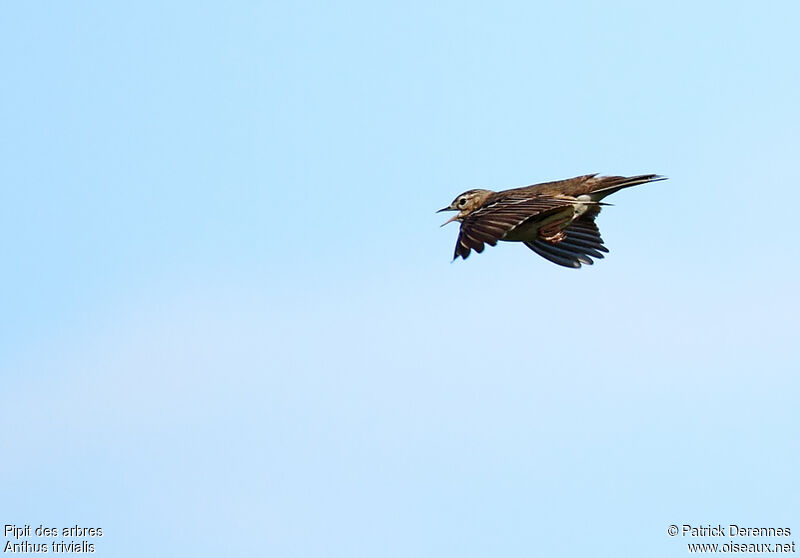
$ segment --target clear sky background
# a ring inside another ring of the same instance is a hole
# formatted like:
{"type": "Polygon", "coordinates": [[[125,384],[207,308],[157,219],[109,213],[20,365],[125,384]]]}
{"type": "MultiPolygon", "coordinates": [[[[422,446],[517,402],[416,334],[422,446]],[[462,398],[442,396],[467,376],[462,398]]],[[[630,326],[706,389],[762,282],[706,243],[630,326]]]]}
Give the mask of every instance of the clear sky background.
{"type": "Polygon", "coordinates": [[[611,2],[61,2],[9,2],[0,16],[0,254],[0,372],[1,376],[0,523],[104,528],[97,556],[454,556],[683,556],[687,540],[666,535],[670,523],[789,527],[800,540],[800,423],[797,172],[800,143],[800,8],[796,2],[637,2],[611,2]],[[433,212],[470,187],[508,188],[592,172],[616,174],[660,173],[670,180],[619,192],[597,221],[611,253],[596,265],[576,271],[560,268],[513,243],[451,264],[457,228],[433,212]]]}

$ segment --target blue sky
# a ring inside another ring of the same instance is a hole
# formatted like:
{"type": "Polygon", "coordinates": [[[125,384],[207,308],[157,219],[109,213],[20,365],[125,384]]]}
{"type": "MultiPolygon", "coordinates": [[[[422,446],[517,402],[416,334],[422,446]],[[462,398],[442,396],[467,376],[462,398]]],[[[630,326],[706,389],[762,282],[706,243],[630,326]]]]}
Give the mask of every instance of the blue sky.
{"type": "Polygon", "coordinates": [[[797,344],[800,309],[793,203],[800,127],[797,4],[728,2],[270,3],[16,3],[0,19],[0,57],[5,77],[0,92],[0,233],[2,237],[0,368],[3,383],[0,508],[3,524],[103,527],[99,556],[157,556],[676,556],[686,553],[685,539],[666,536],[669,524],[739,524],[800,530],[797,344]],[[518,245],[504,244],[451,264],[456,229],[433,212],[470,187],[506,188],[589,173],[618,174],[660,173],[671,179],[618,193],[597,220],[611,254],[595,266],[575,271],[558,268],[518,245]]]}

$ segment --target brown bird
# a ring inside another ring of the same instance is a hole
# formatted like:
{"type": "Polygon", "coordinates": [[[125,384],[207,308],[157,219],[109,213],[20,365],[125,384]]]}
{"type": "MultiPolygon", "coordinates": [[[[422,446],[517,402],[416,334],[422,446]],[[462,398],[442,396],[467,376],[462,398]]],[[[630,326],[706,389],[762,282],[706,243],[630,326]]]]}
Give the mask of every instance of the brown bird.
{"type": "Polygon", "coordinates": [[[462,193],[448,206],[438,211],[459,211],[442,226],[454,221],[462,222],[453,257],[467,259],[472,249],[481,254],[485,243],[494,246],[499,241],[513,241],[522,242],[533,251],[552,262],[565,267],[578,268],[583,264],[594,264],[592,258],[601,259],[608,250],[604,245],[595,220],[601,209],[601,200],[623,188],[666,179],[660,175],[651,174],[628,177],[615,176],[605,177],[590,174],[569,179],[496,192],[483,189],[474,189],[462,193]]]}

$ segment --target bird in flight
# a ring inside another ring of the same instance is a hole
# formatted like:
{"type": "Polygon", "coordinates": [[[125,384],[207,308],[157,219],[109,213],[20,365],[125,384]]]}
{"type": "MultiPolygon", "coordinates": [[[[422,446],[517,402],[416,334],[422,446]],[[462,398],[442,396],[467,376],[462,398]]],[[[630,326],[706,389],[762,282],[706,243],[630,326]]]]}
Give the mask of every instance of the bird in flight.
{"type": "Polygon", "coordinates": [[[564,180],[539,184],[497,192],[483,189],[473,189],[460,194],[450,205],[438,211],[455,211],[459,212],[441,226],[457,220],[461,224],[454,255],[454,260],[460,256],[465,260],[473,250],[481,254],[486,243],[493,246],[499,241],[511,241],[522,242],[533,251],[552,262],[565,267],[576,268],[594,263],[592,258],[601,259],[608,250],[604,245],[595,220],[601,209],[603,198],[624,188],[666,179],[662,176],[650,174],[627,177],[590,174],[564,180]]]}

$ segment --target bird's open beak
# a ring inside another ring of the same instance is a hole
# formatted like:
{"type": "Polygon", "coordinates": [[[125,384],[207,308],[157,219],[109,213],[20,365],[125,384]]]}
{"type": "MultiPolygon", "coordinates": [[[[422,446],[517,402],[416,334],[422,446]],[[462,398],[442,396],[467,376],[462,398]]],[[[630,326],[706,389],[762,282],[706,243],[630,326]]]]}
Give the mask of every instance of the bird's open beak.
{"type": "Polygon", "coordinates": [[[440,226],[442,227],[454,221],[458,220],[459,216],[459,214],[456,214],[440,226]]]}
{"type": "MultiPolygon", "coordinates": [[[[458,219],[459,214],[457,212],[457,214],[441,225],[441,227],[442,227],[458,219]]],[[[437,211],[437,213],[439,213],[447,211],[457,211],[457,209],[455,209],[450,206],[448,206],[437,211]]]]}

